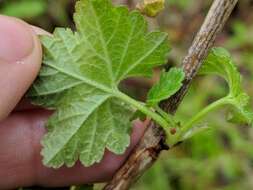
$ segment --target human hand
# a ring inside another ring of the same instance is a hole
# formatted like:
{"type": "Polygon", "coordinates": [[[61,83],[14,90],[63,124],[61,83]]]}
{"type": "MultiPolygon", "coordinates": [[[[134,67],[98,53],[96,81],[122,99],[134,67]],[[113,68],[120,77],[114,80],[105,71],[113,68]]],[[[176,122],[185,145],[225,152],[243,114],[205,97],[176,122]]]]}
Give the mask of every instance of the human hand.
{"type": "Polygon", "coordinates": [[[41,29],[31,26],[20,20],[13,18],[0,15],[0,189],[11,189],[23,186],[31,186],[35,185],[60,187],[74,184],[81,184],[108,180],[124,161],[128,154],[138,141],[144,130],[143,123],[136,121],[134,125],[135,126],[131,137],[131,145],[123,156],[117,156],[107,151],[101,163],[88,167],[84,167],[79,163],[72,168],[63,168],[56,170],[44,167],[42,164],[40,153],[41,148],[40,141],[43,135],[46,131],[44,125],[51,112],[34,106],[30,105],[28,100],[21,99],[36,77],[40,68],[42,57],[42,51],[40,42],[37,36],[39,34],[49,34],[41,29]]]}

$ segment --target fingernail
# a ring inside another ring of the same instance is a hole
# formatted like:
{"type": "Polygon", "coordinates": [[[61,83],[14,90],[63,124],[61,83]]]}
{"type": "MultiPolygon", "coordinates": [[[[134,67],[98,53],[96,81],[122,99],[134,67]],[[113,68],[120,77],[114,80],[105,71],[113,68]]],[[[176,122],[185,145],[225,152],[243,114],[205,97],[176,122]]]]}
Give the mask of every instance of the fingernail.
{"type": "Polygon", "coordinates": [[[0,16],[0,61],[9,62],[11,63],[14,62],[20,61],[24,58],[31,54],[32,51],[34,46],[33,36],[31,30],[28,25],[27,25],[23,22],[17,19],[5,16],[0,16]]]}

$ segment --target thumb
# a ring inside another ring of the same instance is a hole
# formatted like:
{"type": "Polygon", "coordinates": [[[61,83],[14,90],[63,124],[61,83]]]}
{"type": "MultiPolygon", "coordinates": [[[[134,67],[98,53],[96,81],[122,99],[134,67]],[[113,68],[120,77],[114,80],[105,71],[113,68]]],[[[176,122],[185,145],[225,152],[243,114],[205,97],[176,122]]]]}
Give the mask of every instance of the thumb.
{"type": "Polygon", "coordinates": [[[42,58],[42,54],[41,45],[37,36],[31,26],[22,21],[15,18],[0,15],[0,121],[6,117],[14,108],[28,89],[36,77],[40,68],[42,58]]]}

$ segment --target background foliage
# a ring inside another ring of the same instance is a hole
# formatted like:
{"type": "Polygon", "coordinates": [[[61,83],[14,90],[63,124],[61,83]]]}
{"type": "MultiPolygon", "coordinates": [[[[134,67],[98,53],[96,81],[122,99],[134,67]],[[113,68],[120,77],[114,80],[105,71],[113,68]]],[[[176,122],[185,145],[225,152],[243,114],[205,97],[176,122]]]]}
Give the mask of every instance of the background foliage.
{"type": "MultiPolygon", "coordinates": [[[[207,120],[213,123],[212,129],[185,142],[172,151],[162,154],[161,158],[138,183],[134,188],[135,190],[164,189],[190,190],[210,189],[221,190],[237,190],[241,189],[248,190],[253,189],[253,129],[246,126],[237,126],[227,123],[224,119],[225,110],[222,110],[209,116],[207,120]]],[[[155,28],[159,27],[168,33],[173,47],[167,67],[178,65],[185,54],[209,7],[211,2],[210,0],[167,0],[166,9],[155,19],[149,19],[151,27],[155,28]]],[[[253,0],[242,0],[238,5],[233,13],[231,18],[225,29],[216,41],[217,45],[224,46],[230,50],[244,77],[243,81],[249,95],[253,98],[253,11],[253,0]]],[[[51,32],[57,26],[69,26],[73,28],[72,17],[74,0],[0,0],[0,14],[4,14],[19,17],[30,23],[41,27],[51,32]]],[[[194,82],[187,96],[180,107],[178,117],[183,120],[191,116],[207,104],[220,97],[225,94],[227,87],[221,78],[207,77],[198,77],[194,82]]],[[[147,91],[153,83],[157,80],[160,70],[158,69],[153,79],[148,81],[147,79],[139,80],[133,79],[122,82],[121,88],[139,99],[144,99],[147,91]]],[[[125,3],[132,7],[136,4],[131,0],[115,0],[115,3],[125,3]]]]}

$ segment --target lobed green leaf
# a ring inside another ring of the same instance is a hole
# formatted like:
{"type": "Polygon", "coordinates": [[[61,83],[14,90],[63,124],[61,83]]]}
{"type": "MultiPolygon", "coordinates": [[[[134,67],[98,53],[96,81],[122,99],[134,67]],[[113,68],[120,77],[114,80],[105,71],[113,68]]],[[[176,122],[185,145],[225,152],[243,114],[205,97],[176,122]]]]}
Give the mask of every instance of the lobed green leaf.
{"type": "Polygon", "coordinates": [[[174,94],[181,88],[185,75],[182,69],[176,68],[172,68],[167,72],[163,71],[161,74],[160,79],[157,84],[154,85],[150,90],[147,97],[147,104],[151,106],[157,105],[159,102],[168,98],[174,94]]]}
{"type": "Polygon", "coordinates": [[[151,76],[153,67],[166,63],[169,47],[167,41],[167,34],[159,32],[147,32],[147,25],[142,15],[136,11],[129,12],[126,7],[114,7],[109,0],[79,0],[76,5],[76,12],[74,16],[74,20],[78,31],[74,32],[69,29],[57,28],[52,37],[44,36],[41,39],[44,49],[44,53],[43,64],[39,76],[33,85],[28,95],[34,103],[56,111],[47,124],[48,133],[42,140],[43,147],[42,154],[44,158],[43,161],[46,166],[57,168],[65,164],[71,168],[79,158],[83,165],[88,166],[101,161],[106,148],[117,154],[122,154],[130,144],[131,119],[133,112],[133,107],[126,99],[118,89],[118,85],[122,80],[132,76],[151,76]]]}
{"type": "Polygon", "coordinates": [[[229,117],[229,121],[237,123],[241,123],[253,124],[253,113],[250,108],[249,96],[245,93],[243,89],[241,80],[241,76],[233,62],[231,55],[223,48],[213,48],[204,62],[200,70],[199,74],[214,74],[218,75],[226,80],[228,84],[229,88],[229,92],[227,96],[228,101],[231,106],[231,110],[229,117]]]}

